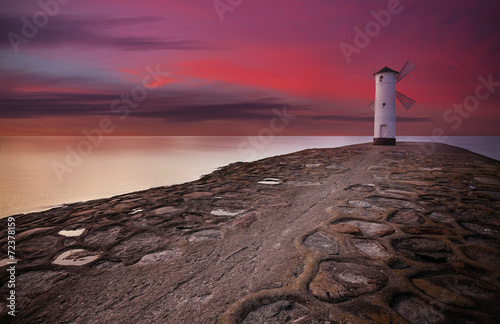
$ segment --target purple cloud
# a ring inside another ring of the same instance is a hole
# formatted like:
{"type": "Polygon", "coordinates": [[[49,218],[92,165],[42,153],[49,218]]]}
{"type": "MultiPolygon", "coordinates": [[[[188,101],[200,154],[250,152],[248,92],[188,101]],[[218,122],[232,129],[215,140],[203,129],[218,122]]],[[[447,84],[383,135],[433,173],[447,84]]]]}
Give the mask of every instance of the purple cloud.
{"type": "MultiPolygon", "coordinates": [[[[124,18],[99,18],[75,16],[59,16],[52,17],[47,25],[39,29],[38,34],[30,40],[30,44],[41,46],[81,46],[114,48],[126,51],[178,50],[203,50],[212,48],[204,42],[196,40],[168,38],[162,39],[148,35],[140,36],[121,36],[131,30],[136,31],[149,24],[155,25],[164,21],[162,17],[153,17],[149,16],[124,18]]],[[[5,17],[0,17],[0,28],[3,34],[0,38],[0,46],[11,47],[11,42],[8,35],[14,33],[23,38],[22,30],[24,23],[21,17],[5,17]]]]}

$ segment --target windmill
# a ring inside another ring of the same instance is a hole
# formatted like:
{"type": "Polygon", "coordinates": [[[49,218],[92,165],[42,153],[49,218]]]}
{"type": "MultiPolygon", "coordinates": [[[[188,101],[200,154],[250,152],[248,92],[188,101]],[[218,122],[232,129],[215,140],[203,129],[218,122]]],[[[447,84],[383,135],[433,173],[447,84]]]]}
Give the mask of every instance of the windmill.
{"type": "Polygon", "coordinates": [[[369,106],[374,110],[374,134],[373,145],[396,145],[395,130],[395,98],[397,97],[407,111],[410,109],[416,101],[395,90],[396,84],[412,71],[416,66],[408,60],[400,72],[392,70],[386,66],[374,74],[376,84],[375,99],[369,106]]]}

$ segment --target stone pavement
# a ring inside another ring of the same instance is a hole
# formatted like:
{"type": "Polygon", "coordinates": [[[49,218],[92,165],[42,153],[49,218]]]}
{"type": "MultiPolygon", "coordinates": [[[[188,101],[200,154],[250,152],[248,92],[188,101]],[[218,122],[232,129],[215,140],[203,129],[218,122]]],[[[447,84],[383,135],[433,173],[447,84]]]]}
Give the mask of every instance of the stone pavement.
{"type": "MultiPolygon", "coordinates": [[[[0,300],[2,322],[23,323],[216,323],[500,323],[500,163],[464,150],[436,143],[436,152],[428,157],[413,143],[399,143],[394,147],[382,147],[365,144],[333,149],[313,149],[248,163],[235,163],[193,182],[175,186],[157,188],[106,199],[68,205],[48,211],[16,216],[16,253],[18,257],[16,284],[16,317],[8,316],[4,297],[0,300]]],[[[7,296],[7,275],[3,266],[0,296],[7,296]]],[[[0,242],[5,256],[7,242],[4,236],[0,242]]]]}

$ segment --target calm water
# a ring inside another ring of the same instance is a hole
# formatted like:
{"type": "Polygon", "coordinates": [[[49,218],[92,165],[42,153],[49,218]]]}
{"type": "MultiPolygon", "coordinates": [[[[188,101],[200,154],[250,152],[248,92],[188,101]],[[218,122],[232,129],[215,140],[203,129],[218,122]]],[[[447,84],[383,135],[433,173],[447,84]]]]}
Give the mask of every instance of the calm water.
{"type": "MultiPolygon", "coordinates": [[[[273,137],[268,143],[254,142],[247,137],[105,137],[98,145],[90,144],[79,137],[0,137],[0,217],[21,213],[44,210],[61,204],[100,198],[159,186],[176,184],[198,179],[201,175],[209,173],[221,166],[238,161],[251,161],[275,155],[289,153],[308,148],[335,147],[372,141],[371,135],[357,137],[273,137]]],[[[464,148],[500,160],[500,137],[449,137],[446,143],[464,148]]],[[[398,137],[398,141],[432,141],[426,137],[398,137]]]]}

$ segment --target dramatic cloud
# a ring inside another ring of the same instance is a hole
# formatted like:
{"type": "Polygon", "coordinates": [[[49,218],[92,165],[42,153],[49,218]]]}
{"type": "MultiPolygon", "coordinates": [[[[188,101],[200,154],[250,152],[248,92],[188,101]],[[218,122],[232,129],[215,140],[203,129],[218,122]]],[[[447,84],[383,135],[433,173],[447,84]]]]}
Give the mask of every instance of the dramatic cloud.
{"type": "Polygon", "coordinates": [[[425,1],[400,0],[398,9],[388,16],[389,5],[398,1],[251,0],[224,12],[222,22],[211,1],[145,0],[138,2],[87,0],[83,2],[73,1],[60,6],[58,14],[48,17],[47,25],[37,28],[36,36],[23,36],[23,28],[41,8],[37,2],[0,0],[3,11],[0,17],[0,106],[0,135],[19,134],[80,134],[83,128],[93,127],[101,115],[115,119],[118,135],[202,135],[206,134],[251,135],[269,123],[275,109],[286,107],[297,116],[281,135],[372,135],[373,113],[367,106],[374,98],[373,73],[386,65],[398,71],[408,59],[418,67],[397,86],[397,90],[418,102],[408,111],[397,107],[397,122],[405,124],[398,128],[398,135],[430,135],[438,127],[448,135],[499,135],[500,113],[500,61],[499,2],[459,0],[425,1]],[[123,119],[109,107],[117,100],[123,100],[147,78],[148,68],[158,67],[166,77],[123,119]],[[475,100],[478,87],[482,87],[481,100],[469,111],[461,111],[475,100]],[[27,38],[14,49],[11,42],[13,34],[27,38]],[[352,47],[350,53],[342,49],[345,43],[352,47]]]}
{"type": "Polygon", "coordinates": [[[109,103],[114,100],[119,96],[92,94],[58,94],[48,93],[20,99],[6,99],[0,98],[0,104],[3,108],[0,111],[0,118],[29,118],[82,116],[106,114],[110,112],[109,103]],[[101,102],[99,103],[91,104],[88,102],[101,102]]]}
{"type": "MultiPolygon", "coordinates": [[[[185,122],[192,122],[214,120],[253,120],[251,119],[262,120],[273,118],[273,109],[281,110],[286,105],[260,102],[242,102],[236,103],[209,105],[195,105],[167,108],[160,110],[139,111],[133,116],[145,118],[164,118],[172,121],[185,122]]],[[[289,110],[296,110],[297,108],[290,109],[288,106],[289,110]]]]}
{"type": "MultiPolygon", "coordinates": [[[[38,34],[33,37],[32,45],[37,46],[69,46],[104,47],[120,49],[126,51],[176,50],[193,50],[208,49],[209,47],[203,42],[195,40],[161,39],[152,37],[147,34],[139,36],[126,36],[127,31],[153,24],[153,25],[163,21],[161,17],[104,18],[98,18],[71,16],[56,16],[44,27],[39,29],[38,34]],[[120,30],[126,32],[121,35],[120,30]]],[[[11,47],[11,32],[21,37],[23,36],[22,29],[25,23],[21,17],[0,17],[0,29],[5,33],[5,37],[0,37],[0,46],[7,47],[11,47]]]]}
{"type": "MultiPolygon", "coordinates": [[[[368,122],[373,123],[373,116],[361,116],[339,115],[322,115],[320,116],[313,116],[309,118],[316,120],[327,120],[341,122],[368,122]]],[[[397,122],[429,122],[433,120],[433,118],[423,117],[409,117],[397,116],[396,119],[397,122]]]]}
{"type": "MultiPolygon", "coordinates": [[[[221,96],[217,99],[214,93],[202,93],[198,91],[185,91],[181,93],[162,93],[151,97],[147,103],[137,108],[127,108],[132,118],[138,118],[166,119],[170,121],[188,123],[213,120],[265,120],[273,117],[273,109],[282,110],[284,106],[290,111],[308,111],[306,107],[293,106],[288,103],[276,98],[262,98],[244,102],[226,102],[229,100],[221,96]],[[202,100],[209,96],[219,104],[207,104],[202,100]]],[[[75,93],[38,93],[21,98],[9,99],[0,98],[0,104],[3,108],[0,112],[0,119],[27,118],[44,118],[90,116],[121,116],[120,109],[113,110],[111,103],[121,100],[121,94],[75,93]]]]}

